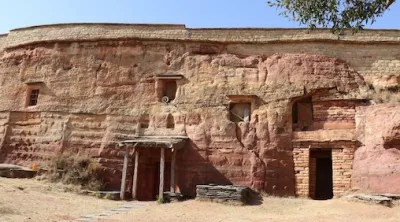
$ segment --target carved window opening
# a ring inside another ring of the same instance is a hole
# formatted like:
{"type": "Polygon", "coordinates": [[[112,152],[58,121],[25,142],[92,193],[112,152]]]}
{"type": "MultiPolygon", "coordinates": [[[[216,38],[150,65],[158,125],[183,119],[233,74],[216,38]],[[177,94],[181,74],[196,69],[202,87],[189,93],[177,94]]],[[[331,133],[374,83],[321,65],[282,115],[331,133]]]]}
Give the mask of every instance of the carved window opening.
{"type": "Polygon", "coordinates": [[[175,80],[160,80],[159,83],[160,81],[158,92],[159,90],[158,96],[161,101],[165,103],[168,103],[174,100],[176,96],[177,86],[177,84],[175,80]]]}
{"type": "Polygon", "coordinates": [[[293,129],[296,130],[303,131],[310,130],[312,126],[313,120],[313,106],[312,102],[311,97],[306,97],[306,98],[298,100],[299,101],[294,102],[292,109],[292,117],[293,129]]]}
{"type": "Polygon", "coordinates": [[[177,74],[165,73],[167,74],[157,75],[153,77],[156,81],[156,93],[159,100],[160,101],[164,103],[168,103],[172,101],[176,98],[177,88],[177,81],[182,80],[184,76],[177,74]]]}
{"type": "Polygon", "coordinates": [[[140,127],[141,129],[145,129],[149,128],[149,121],[150,123],[149,115],[143,115],[140,119],[140,127]]]}
{"type": "Polygon", "coordinates": [[[27,107],[36,106],[38,103],[40,89],[42,89],[44,84],[44,82],[35,80],[28,80],[26,83],[25,81],[27,93],[26,96],[26,102],[25,104],[27,107]]]}
{"type": "Polygon", "coordinates": [[[169,114],[168,113],[167,119],[167,123],[166,127],[169,129],[173,129],[175,128],[175,124],[173,115],[169,114]]]}
{"type": "Polygon", "coordinates": [[[28,102],[27,105],[30,106],[36,106],[38,102],[39,93],[39,89],[31,89],[29,92],[28,98],[28,102]]]}
{"type": "Polygon", "coordinates": [[[256,102],[257,96],[255,95],[227,95],[230,101],[229,106],[229,117],[231,121],[236,123],[241,122],[250,122],[252,113],[254,110],[256,106],[256,102]]]}
{"type": "Polygon", "coordinates": [[[230,106],[229,110],[230,112],[230,120],[233,122],[250,122],[251,114],[251,103],[231,103],[230,106]]]}

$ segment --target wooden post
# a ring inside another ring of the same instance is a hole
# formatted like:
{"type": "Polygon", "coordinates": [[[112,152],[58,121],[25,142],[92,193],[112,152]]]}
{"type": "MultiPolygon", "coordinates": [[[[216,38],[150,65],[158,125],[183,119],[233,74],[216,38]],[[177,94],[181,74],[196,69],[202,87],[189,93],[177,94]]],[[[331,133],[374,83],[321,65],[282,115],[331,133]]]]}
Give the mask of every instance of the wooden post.
{"type": "Polygon", "coordinates": [[[133,178],[132,191],[132,198],[135,199],[137,198],[137,186],[138,172],[139,156],[139,150],[137,150],[135,151],[135,155],[134,172],[133,178]]]}
{"type": "Polygon", "coordinates": [[[164,180],[164,173],[165,157],[165,148],[161,148],[160,166],[160,176],[159,189],[159,193],[158,198],[161,199],[163,198],[164,180]]]}
{"type": "Polygon", "coordinates": [[[170,192],[175,193],[175,170],[176,154],[176,149],[173,148],[172,150],[171,167],[171,179],[170,192]]]}
{"type": "Polygon", "coordinates": [[[122,201],[125,197],[125,193],[126,179],[127,172],[128,160],[129,155],[128,150],[129,149],[125,148],[124,160],[123,164],[122,175],[121,184],[120,197],[122,201]]]}

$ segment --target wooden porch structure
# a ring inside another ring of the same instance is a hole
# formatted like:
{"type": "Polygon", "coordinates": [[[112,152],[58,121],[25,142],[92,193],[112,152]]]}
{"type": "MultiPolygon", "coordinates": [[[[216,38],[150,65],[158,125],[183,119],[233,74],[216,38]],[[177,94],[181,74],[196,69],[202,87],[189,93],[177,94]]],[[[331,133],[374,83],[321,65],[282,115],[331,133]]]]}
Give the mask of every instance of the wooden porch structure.
{"type": "Polygon", "coordinates": [[[131,140],[122,141],[118,143],[119,147],[125,150],[124,157],[121,182],[120,198],[125,199],[126,184],[126,180],[128,168],[129,156],[130,151],[133,151],[134,159],[134,167],[132,189],[132,198],[137,200],[138,174],[138,169],[140,154],[140,149],[160,149],[160,163],[159,168],[160,168],[158,197],[163,197],[164,183],[165,154],[165,149],[170,149],[172,153],[171,164],[171,169],[170,178],[171,176],[170,192],[175,193],[175,180],[176,176],[175,172],[176,160],[176,153],[179,149],[183,148],[186,142],[187,137],[138,137],[131,140]]]}

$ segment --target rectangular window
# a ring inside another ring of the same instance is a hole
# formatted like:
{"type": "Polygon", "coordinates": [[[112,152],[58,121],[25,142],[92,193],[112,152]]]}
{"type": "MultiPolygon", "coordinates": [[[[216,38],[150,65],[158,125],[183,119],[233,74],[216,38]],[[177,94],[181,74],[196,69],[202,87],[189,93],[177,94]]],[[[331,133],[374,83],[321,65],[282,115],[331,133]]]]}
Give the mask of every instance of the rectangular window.
{"type": "Polygon", "coordinates": [[[28,106],[33,106],[37,105],[39,93],[39,89],[34,89],[30,91],[30,94],[28,100],[28,106]]]}
{"type": "Polygon", "coordinates": [[[294,102],[292,109],[292,116],[293,130],[297,130],[304,131],[308,130],[312,127],[313,121],[313,108],[312,99],[311,97],[307,97],[305,98],[294,102]]]}
{"type": "Polygon", "coordinates": [[[231,103],[230,106],[230,120],[233,122],[248,122],[250,121],[251,111],[251,103],[231,103]]]}
{"type": "Polygon", "coordinates": [[[177,89],[177,84],[176,80],[157,80],[159,81],[158,88],[158,95],[160,100],[164,103],[168,103],[174,100],[176,95],[177,89]]]}
{"type": "Polygon", "coordinates": [[[156,81],[155,88],[156,86],[156,95],[161,102],[166,103],[166,104],[171,102],[175,99],[178,87],[178,81],[182,80],[184,78],[183,76],[179,74],[169,73],[165,73],[163,74],[155,75],[154,78],[156,81]]]}

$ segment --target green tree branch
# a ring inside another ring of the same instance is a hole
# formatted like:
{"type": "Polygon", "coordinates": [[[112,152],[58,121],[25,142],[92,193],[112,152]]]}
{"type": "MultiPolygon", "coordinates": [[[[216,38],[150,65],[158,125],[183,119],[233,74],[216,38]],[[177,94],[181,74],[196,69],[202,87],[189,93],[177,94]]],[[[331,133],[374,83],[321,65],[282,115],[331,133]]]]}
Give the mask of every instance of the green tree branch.
{"type": "Polygon", "coordinates": [[[384,12],[388,10],[391,5],[395,3],[395,0],[269,0],[267,5],[278,8],[281,12],[280,14],[292,20],[297,21],[308,26],[311,30],[318,27],[331,28],[332,32],[339,33],[345,29],[351,29],[355,31],[362,29],[367,24],[373,24],[378,17],[382,16],[384,12]]]}

